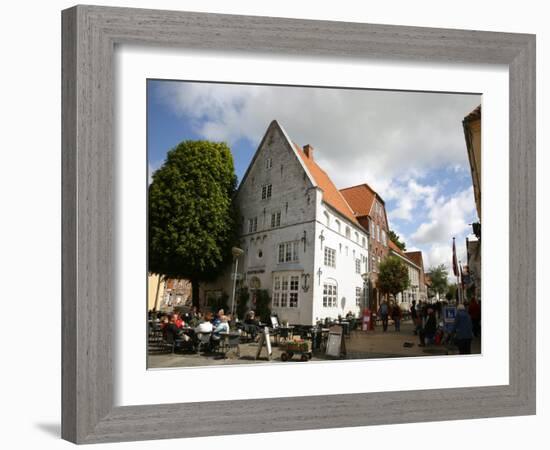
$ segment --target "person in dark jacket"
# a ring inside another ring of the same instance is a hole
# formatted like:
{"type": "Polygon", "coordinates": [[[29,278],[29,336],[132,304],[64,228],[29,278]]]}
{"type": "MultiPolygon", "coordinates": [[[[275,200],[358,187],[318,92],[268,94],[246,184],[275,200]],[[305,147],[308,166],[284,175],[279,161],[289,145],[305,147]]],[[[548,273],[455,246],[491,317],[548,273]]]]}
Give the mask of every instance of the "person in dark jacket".
{"type": "Polygon", "coordinates": [[[388,327],[389,308],[387,303],[384,299],[381,304],[378,311],[378,315],[381,317],[383,328],[383,332],[386,332],[388,327]]]}
{"type": "Polygon", "coordinates": [[[437,328],[437,324],[434,310],[432,308],[428,308],[426,312],[426,321],[424,326],[421,331],[419,336],[420,338],[420,346],[424,346],[426,344],[432,344],[434,340],[435,335],[437,328]]]}
{"type": "Polygon", "coordinates": [[[471,354],[471,343],[473,336],[472,325],[472,321],[463,304],[459,304],[457,308],[457,315],[452,330],[455,334],[456,343],[459,350],[459,354],[471,354]]]}
{"type": "Polygon", "coordinates": [[[402,316],[402,312],[400,307],[398,303],[394,303],[392,308],[391,311],[391,315],[394,322],[395,330],[396,332],[400,332],[400,325],[402,316]]]}
{"type": "Polygon", "coordinates": [[[468,313],[472,321],[473,333],[475,337],[479,337],[481,333],[481,308],[479,304],[474,297],[472,300],[468,308],[468,313]]]}

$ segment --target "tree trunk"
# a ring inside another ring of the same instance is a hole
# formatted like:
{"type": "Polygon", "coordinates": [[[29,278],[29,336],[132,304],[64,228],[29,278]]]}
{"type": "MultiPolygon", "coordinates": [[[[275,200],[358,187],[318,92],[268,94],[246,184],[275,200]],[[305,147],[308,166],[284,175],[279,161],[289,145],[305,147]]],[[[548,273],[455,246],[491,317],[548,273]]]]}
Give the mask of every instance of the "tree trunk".
{"type": "Polygon", "coordinates": [[[192,305],[196,307],[197,307],[198,310],[200,306],[199,293],[199,282],[196,278],[191,280],[192,288],[192,305]]]}

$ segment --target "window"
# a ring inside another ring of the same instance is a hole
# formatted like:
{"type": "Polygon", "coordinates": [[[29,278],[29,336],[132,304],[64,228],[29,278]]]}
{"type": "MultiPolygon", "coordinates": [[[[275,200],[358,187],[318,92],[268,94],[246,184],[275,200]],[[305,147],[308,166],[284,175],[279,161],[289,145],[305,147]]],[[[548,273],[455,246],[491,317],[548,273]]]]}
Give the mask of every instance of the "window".
{"type": "Polygon", "coordinates": [[[355,234],[355,242],[359,243],[359,235],[356,231],[355,234]]]}
{"type": "Polygon", "coordinates": [[[375,224],[371,219],[371,233],[372,239],[375,239],[375,224]]]}
{"type": "Polygon", "coordinates": [[[268,185],[263,185],[262,188],[262,200],[266,199],[271,198],[272,194],[272,185],[270,184],[268,185]]]}
{"type": "Polygon", "coordinates": [[[326,282],[323,286],[323,307],[337,307],[337,286],[326,282]]]}
{"type": "Polygon", "coordinates": [[[325,247],[324,252],[324,265],[332,267],[336,267],[336,261],[335,263],[336,257],[336,252],[333,248],[325,247]]]}
{"type": "Polygon", "coordinates": [[[356,259],[355,262],[355,272],[358,274],[362,273],[361,272],[361,261],[360,259],[356,259]]]}
{"type": "Polygon", "coordinates": [[[356,306],[361,306],[362,300],[362,296],[363,288],[361,287],[356,287],[356,306]]]}
{"type": "Polygon", "coordinates": [[[325,221],[326,226],[329,227],[330,225],[330,217],[328,213],[328,212],[325,211],[324,213],[325,221]]]}
{"type": "Polygon", "coordinates": [[[341,226],[340,221],[336,220],[335,221],[336,227],[336,231],[339,233],[341,233],[341,226]]]}
{"type": "Polygon", "coordinates": [[[272,158],[268,158],[267,157],[265,166],[266,170],[270,170],[272,167],[272,158]]]}
{"type": "Polygon", "coordinates": [[[376,272],[376,268],[375,261],[376,261],[375,256],[372,256],[371,259],[372,263],[371,261],[371,268],[373,272],[376,272]]]}
{"type": "Polygon", "coordinates": [[[257,217],[253,218],[248,220],[248,229],[249,233],[256,232],[257,230],[257,217]]]}
{"type": "Polygon", "coordinates": [[[291,275],[290,280],[289,304],[288,306],[292,308],[297,308],[298,306],[298,299],[299,281],[299,277],[297,276],[292,276],[291,275]]]}
{"type": "Polygon", "coordinates": [[[380,227],[377,223],[376,228],[376,234],[378,242],[380,242],[380,227]]]}
{"type": "Polygon", "coordinates": [[[364,236],[362,239],[362,247],[365,247],[366,245],[366,240],[364,236]]]}
{"type": "Polygon", "coordinates": [[[382,238],[382,242],[384,246],[387,246],[386,235],[385,231],[383,230],[381,230],[382,238]]]}
{"type": "Polygon", "coordinates": [[[346,238],[350,239],[350,228],[348,227],[346,227],[345,234],[346,238]]]}
{"type": "Polygon", "coordinates": [[[271,213],[271,228],[279,227],[281,222],[281,212],[271,213]]]}
{"type": "Polygon", "coordinates": [[[299,261],[298,249],[299,247],[299,241],[290,241],[292,242],[287,242],[279,244],[278,253],[278,262],[281,263],[291,262],[295,262],[299,261]]]}
{"type": "Polygon", "coordinates": [[[284,276],[280,277],[278,276],[274,277],[272,304],[273,307],[279,307],[284,308],[288,307],[293,308],[298,308],[299,290],[299,276],[295,275],[291,276],[284,276]]]}

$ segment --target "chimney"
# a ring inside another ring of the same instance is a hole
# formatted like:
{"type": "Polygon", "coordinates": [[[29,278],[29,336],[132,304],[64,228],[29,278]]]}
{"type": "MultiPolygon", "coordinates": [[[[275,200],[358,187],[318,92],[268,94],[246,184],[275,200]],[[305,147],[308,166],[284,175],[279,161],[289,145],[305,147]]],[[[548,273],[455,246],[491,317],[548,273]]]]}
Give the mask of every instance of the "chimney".
{"type": "Polygon", "coordinates": [[[308,145],[303,146],[303,150],[305,154],[308,158],[313,160],[313,153],[314,149],[311,145],[307,144],[308,145]]]}

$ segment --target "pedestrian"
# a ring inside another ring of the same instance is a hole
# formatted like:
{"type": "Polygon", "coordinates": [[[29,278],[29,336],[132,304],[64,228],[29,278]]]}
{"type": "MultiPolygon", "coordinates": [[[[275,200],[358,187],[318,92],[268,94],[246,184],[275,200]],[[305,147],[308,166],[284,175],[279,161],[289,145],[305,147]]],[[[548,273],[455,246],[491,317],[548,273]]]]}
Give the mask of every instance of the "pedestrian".
{"type": "Polygon", "coordinates": [[[383,328],[383,332],[386,332],[388,327],[388,320],[389,310],[387,302],[383,300],[380,306],[378,311],[378,315],[381,317],[383,328]]]}
{"type": "Polygon", "coordinates": [[[464,305],[460,303],[457,307],[457,313],[452,331],[454,332],[457,346],[459,350],[459,354],[471,354],[471,343],[473,336],[472,325],[472,321],[464,305]]]}
{"type": "Polygon", "coordinates": [[[419,316],[417,312],[416,305],[416,300],[412,300],[412,302],[410,310],[411,319],[414,327],[414,332],[413,330],[414,335],[417,335],[418,333],[419,328],[421,328],[421,321],[419,326],[419,321],[417,320],[419,316]]]}
{"type": "Polygon", "coordinates": [[[481,333],[481,308],[475,297],[473,297],[470,304],[468,308],[468,312],[470,316],[472,323],[472,329],[474,337],[479,337],[481,333]]]}
{"type": "Polygon", "coordinates": [[[400,307],[398,303],[397,302],[393,304],[392,313],[392,318],[394,322],[395,330],[396,332],[400,332],[400,324],[402,316],[401,308],[400,307]]]}
{"type": "Polygon", "coordinates": [[[434,310],[431,308],[427,308],[426,313],[426,321],[419,334],[420,340],[420,346],[428,345],[433,343],[434,341],[435,334],[437,330],[437,324],[434,310]]]}

